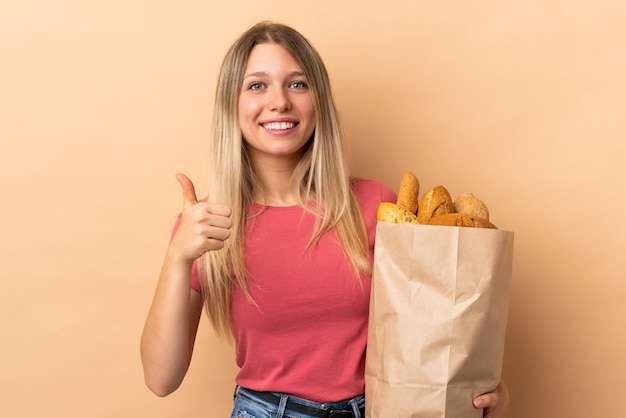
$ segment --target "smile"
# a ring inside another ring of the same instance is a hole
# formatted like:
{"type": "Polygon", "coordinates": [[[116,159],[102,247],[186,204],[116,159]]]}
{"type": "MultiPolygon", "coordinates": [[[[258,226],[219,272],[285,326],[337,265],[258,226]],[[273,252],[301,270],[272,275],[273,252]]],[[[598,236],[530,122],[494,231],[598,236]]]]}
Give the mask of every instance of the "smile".
{"type": "Polygon", "coordinates": [[[294,128],[297,124],[293,122],[270,122],[268,123],[262,124],[262,127],[268,130],[285,130],[294,128]]]}

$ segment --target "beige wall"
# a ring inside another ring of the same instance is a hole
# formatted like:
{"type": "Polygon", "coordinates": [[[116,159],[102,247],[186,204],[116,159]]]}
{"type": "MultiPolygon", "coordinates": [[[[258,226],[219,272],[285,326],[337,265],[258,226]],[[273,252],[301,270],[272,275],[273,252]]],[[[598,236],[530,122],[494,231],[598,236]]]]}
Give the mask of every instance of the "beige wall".
{"type": "Polygon", "coordinates": [[[347,132],[355,174],[382,180],[395,189],[404,170],[414,170],[425,189],[442,183],[455,195],[471,190],[489,203],[496,225],[516,232],[515,261],[504,373],[513,397],[509,418],[626,417],[624,376],[626,372],[626,272],[623,253],[626,246],[625,183],[626,8],[620,0],[573,1],[557,0],[515,2],[469,1],[240,1],[215,5],[209,1],[32,1],[3,3],[0,9],[0,187],[2,191],[0,261],[0,415],[7,417],[227,417],[234,369],[230,346],[216,341],[204,321],[191,371],[181,389],[169,398],[158,399],[144,387],[137,344],[174,217],[180,207],[180,192],[172,174],[183,170],[203,188],[206,157],[204,152],[218,64],[232,39],[256,20],[271,18],[295,25],[317,45],[329,68],[347,132]]]}

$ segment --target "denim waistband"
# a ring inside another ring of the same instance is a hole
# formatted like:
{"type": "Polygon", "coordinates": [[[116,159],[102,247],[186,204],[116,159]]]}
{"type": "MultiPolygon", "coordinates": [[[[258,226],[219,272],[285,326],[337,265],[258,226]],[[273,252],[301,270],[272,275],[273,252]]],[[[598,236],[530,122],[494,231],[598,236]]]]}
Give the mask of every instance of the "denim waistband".
{"type": "Polygon", "coordinates": [[[237,386],[235,390],[235,397],[240,396],[254,401],[257,406],[262,407],[274,413],[279,417],[283,417],[286,411],[295,412],[302,417],[348,417],[363,418],[365,407],[365,396],[362,394],[352,398],[335,402],[321,403],[301,398],[278,392],[260,392],[237,386]]]}

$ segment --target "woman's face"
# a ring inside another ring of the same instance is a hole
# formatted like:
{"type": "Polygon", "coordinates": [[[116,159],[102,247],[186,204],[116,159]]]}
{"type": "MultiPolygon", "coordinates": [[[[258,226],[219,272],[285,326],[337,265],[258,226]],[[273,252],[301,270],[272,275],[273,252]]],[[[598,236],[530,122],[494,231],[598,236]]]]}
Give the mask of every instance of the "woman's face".
{"type": "Polygon", "coordinates": [[[270,42],[254,46],[249,56],[244,72],[244,76],[238,104],[238,117],[240,126],[252,160],[256,163],[264,161],[287,160],[294,162],[300,159],[304,146],[311,137],[315,128],[315,112],[306,77],[299,65],[284,47],[270,42]]]}

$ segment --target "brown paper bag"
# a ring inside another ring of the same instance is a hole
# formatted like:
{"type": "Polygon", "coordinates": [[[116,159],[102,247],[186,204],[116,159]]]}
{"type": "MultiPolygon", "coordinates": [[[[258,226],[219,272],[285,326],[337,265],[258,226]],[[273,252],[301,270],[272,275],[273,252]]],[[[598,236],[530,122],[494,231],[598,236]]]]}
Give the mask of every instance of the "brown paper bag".
{"type": "Polygon", "coordinates": [[[474,397],[494,389],[500,381],[512,267],[513,232],[491,229],[400,224],[379,222],[377,228],[366,363],[366,418],[481,418],[484,411],[473,408],[472,401],[474,397]]]}

